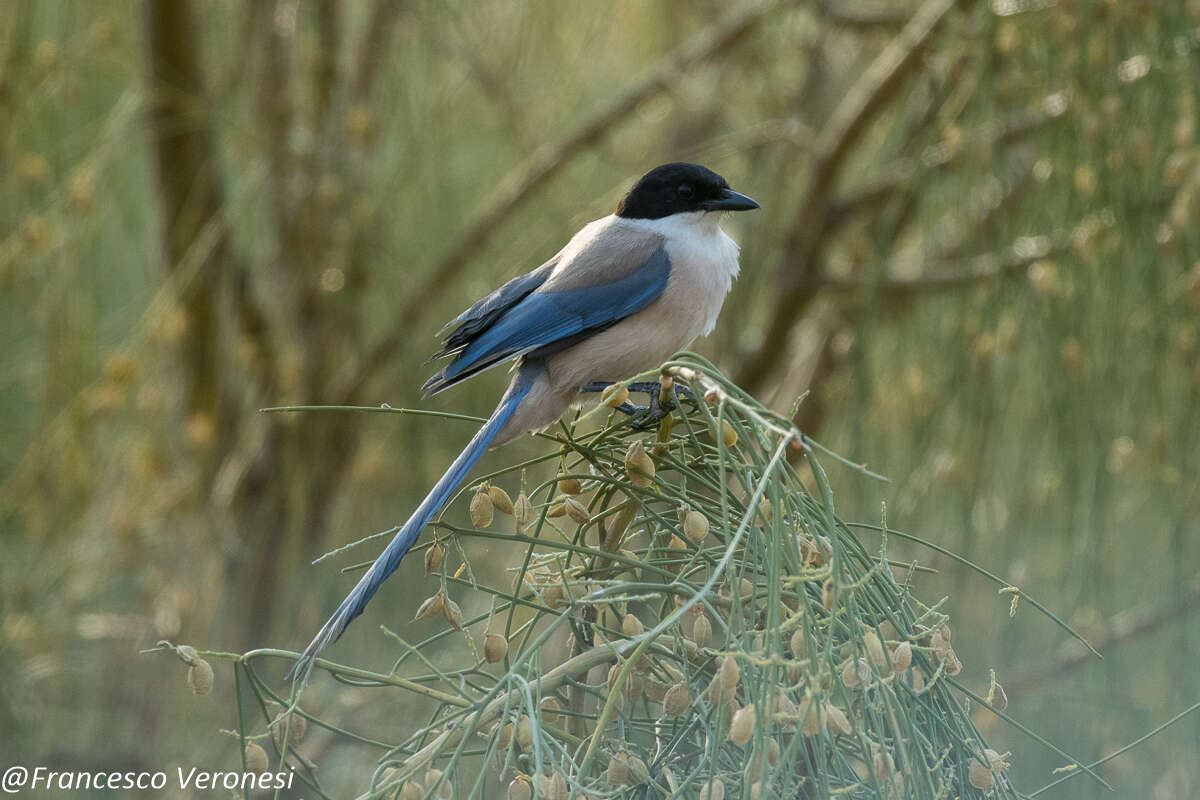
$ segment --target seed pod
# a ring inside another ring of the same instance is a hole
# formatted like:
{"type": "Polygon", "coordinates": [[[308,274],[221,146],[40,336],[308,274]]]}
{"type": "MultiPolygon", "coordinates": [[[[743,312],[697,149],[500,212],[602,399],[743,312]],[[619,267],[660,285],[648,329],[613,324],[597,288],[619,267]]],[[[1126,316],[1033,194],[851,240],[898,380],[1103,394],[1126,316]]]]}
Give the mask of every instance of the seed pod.
{"type": "Polygon", "coordinates": [[[512,515],[514,512],[514,505],[512,500],[505,490],[497,486],[489,486],[487,490],[488,495],[494,508],[502,513],[512,515]]]}
{"type": "Polygon", "coordinates": [[[953,648],[949,648],[945,662],[945,673],[950,676],[955,676],[961,673],[963,667],[953,648]]]}
{"type": "Polygon", "coordinates": [[[421,785],[414,781],[406,781],[400,791],[399,796],[399,800],[423,800],[425,793],[421,785]]]}
{"type": "Polygon", "coordinates": [[[551,776],[542,776],[540,780],[540,793],[542,800],[567,800],[568,796],[568,789],[565,778],[561,772],[555,771],[551,776]]]}
{"type": "Polygon", "coordinates": [[[605,388],[601,394],[601,403],[611,408],[617,408],[629,400],[629,391],[627,387],[624,383],[614,383],[605,388]]]}
{"type": "Polygon", "coordinates": [[[986,793],[990,792],[994,788],[995,782],[995,776],[990,768],[981,763],[977,759],[972,758],[969,765],[968,776],[969,781],[972,786],[986,793]]]}
{"type": "Polygon", "coordinates": [[[711,779],[711,783],[706,783],[701,789],[699,793],[699,800],[724,800],[725,796],[725,787],[721,779],[715,777],[711,779]]]}
{"type": "MultiPolygon", "coordinates": [[[[434,541],[426,551],[424,558],[424,566],[426,573],[431,575],[440,573],[443,564],[445,552],[445,548],[440,541],[434,541]]],[[[474,499],[471,504],[474,505],[474,499]]],[[[490,525],[490,516],[488,523],[490,525]]]]}
{"type": "Polygon", "coordinates": [[[590,515],[586,507],[577,500],[572,497],[566,497],[563,502],[567,515],[578,524],[582,525],[588,523],[590,519],[590,515]]]}
{"type": "Polygon", "coordinates": [[[486,528],[492,525],[494,505],[488,492],[479,491],[470,500],[469,513],[470,519],[473,525],[478,528],[486,528]]]}
{"type": "Polygon", "coordinates": [[[549,724],[554,722],[560,718],[562,708],[560,703],[555,697],[551,696],[542,699],[540,703],[541,717],[543,723],[549,724]]]}
{"type": "Polygon", "coordinates": [[[609,669],[607,674],[606,683],[610,693],[617,695],[617,699],[624,705],[624,700],[626,699],[625,680],[622,675],[622,665],[619,663],[614,663],[609,669]]]}
{"type": "Polygon", "coordinates": [[[453,787],[450,780],[442,780],[444,774],[441,770],[431,769],[427,771],[425,778],[425,786],[426,790],[430,790],[441,781],[434,796],[438,800],[452,800],[453,796],[453,787]]]}
{"type": "Polygon", "coordinates": [[[987,699],[988,704],[994,708],[1001,711],[1007,708],[1008,700],[1006,693],[1001,684],[995,681],[993,676],[987,699]]]}
{"type": "Polygon", "coordinates": [[[675,718],[682,716],[691,706],[691,699],[690,690],[686,682],[682,681],[671,686],[667,691],[663,700],[664,712],[668,716],[675,718]]]}
{"type": "Polygon", "coordinates": [[[652,484],[655,473],[655,467],[651,458],[645,451],[643,441],[637,440],[629,447],[624,460],[625,469],[629,480],[635,487],[642,488],[648,487],[652,484]]]}
{"type": "Polygon", "coordinates": [[[875,748],[873,753],[872,762],[873,770],[877,783],[882,784],[888,784],[895,772],[894,759],[889,752],[875,748]]]}
{"type": "Polygon", "coordinates": [[[870,684],[872,676],[872,672],[867,660],[860,658],[854,658],[847,661],[842,671],[841,676],[842,683],[849,689],[860,689],[870,684]]]}
{"type": "Polygon", "coordinates": [[[794,658],[798,659],[803,658],[805,639],[804,628],[798,627],[793,633],[790,640],[790,649],[794,658]]]}
{"type": "Polygon", "coordinates": [[[942,635],[939,631],[934,631],[929,638],[929,645],[933,651],[935,658],[940,661],[944,661],[949,651],[949,642],[942,635]]]}
{"type": "Polygon", "coordinates": [[[290,713],[276,718],[271,727],[272,737],[277,746],[282,750],[286,738],[291,745],[298,743],[305,735],[307,727],[307,719],[301,714],[290,713]]]}
{"type": "Polygon", "coordinates": [[[761,779],[763,770],[763,762],[762,753],[756,748],[748,760],[743,773],[744,781],[748,784],[755,783],[761,779]]]}
{"type": "Polygon", "coordinates": [[[711,641],[712,635],[712,627],[707,615],[702,612],[694,620],[692,628],[692,638],[694,642],[698,647],[703,648],[708,647],[711,641]]]}
{"type": "Polygon", "coordinates": [[[565,503],[559,502],[551,505],[547,512],[547,518],[560,518],[567,515],[567,509],[565,503]]]}
{"type": "Polygon", "coordinates": [[[565,605],[565,588],[560,584],[554,584],[544,587],[541,591],[541,598],[544,605],[553,610],[559,610],[565,605]]]}
{"type": "Polygon", "coordinates": [[[672,535],[667,545],[667,554],[671,560],[664,566],[669,570],[673,572],[679,572],[683,565],[687,550],[687,545],[681,538],[676,535],[672,535]]]}
{"type": "Polygon", "coordinates": [[[722,440],[726,448],[730,448],[734,446],[738,439],[737,432],[729,421],[722,419],[722,433],[721,431],[722,440]]]}
{"type": "MultiPolygon", "coordinates": [[[[621,548],[618,552],[620,556],[630,561],[637,563],[641,563],[642,559],[638,554],[631,550],[626,548],[621,548]]],[[[636,566],[622,565],[636,578],[640,578],[642,574],[641,566],[636,566]]]]}
{"type": "Polygon", "coordinates": [[[269,768],[269,760],[266,751],[256,742],[248,742],[245,747],[244,754],[244,760],[246,772],[255,773],[261,773],[266,772],[269,768]]]}
{"type": "Polygon", "coordinates": [[[810,694],[806,692],[805,696],[801,702],[798,715],[803,720],[802,731],[803,736],[814,736],[820,733],[825,727],[828,721],[827,715],[821,714],[818,701],[810,694]]]}
{"type": "Polygon", "coordinates": [[[446,598],[443,592],[439,591],[434,595],[428,598],[422,603],[413,619],[415,621],[436,618],[444,615],[446,598]]]}
{"type": "Polygon", "coordinates": [[[503,660],[506,656],[508,651],[509,645],[507,640],[503,635],[495,633],[486,633],[484,638],[483,649],[485,660],[489,663],[497,663],[503,660]]]}
{"type": "Polygon", "coordinates": [[[631,638],[640,635],[644,632],[644,625],[637,617],[631,614],[626,614],[622,617],[621,624],[622,635],[631,638]]]}
{"type": "Polygon", "coordinates": [[[826,723],[831,732],[835,734],[850,735],[853,729],[847,715],[838,707],[827,701],[823,709],[824,714],[826,718],[826,723]]]}
{"type": "Polygon", "coordinates": [[[626,786],[639,785],[648,781],[650,776],[645,761],[626,751],[621,751],[613,755],[606,773],[606,780],[615,786],[626,786]]]}
{"type": "Polygon", "coordinates": [[[516,776],[509,784],[506,791],[506,800],[531,800],[532,796],[532,787],[529,781],[523,776],[516,776]]]}
{"type": "Polygon", "coordinates": [[[754,704],[750,704],[735,712],[731,721],[729,734],[730,740],[739,746],[744,746],[752,738],[757,721],[757,716],[754,704]]]}
{"type": "Polygon", "coordinates": [[[797,538],[803,562],[806,565],[823,566],[831,553],[831,547],[825,546],[828,540],[823,537],[815,540],[803,535],[797,538]]]}
{"type": "Polygon", "coordinates": [[[515,520],[520,528],[524,528],[532,522],[534,518],[534,509],[527,495],[522,490],[513,505],[513,515],[515,520]]]}
{"type": "Polygon", "coordinates": [[[525,715],[521,715],[516,726],[516,739],[518,746],[527,751],[533,743],[533,732],[532,723],[529,716],[525,715]]]}
{"type": "Polygon", "coordinates": [[[682,524],[684,535],[694,542],[699,543],[703,541],[707,536],[710,528],[710,524],[708,520],[704,515],[692,510],[689,510],[685,512],[682,524]]]}
{"type": "Polygon", "coordinates": [[[774,701],[774,713],[779,715],[792,716],[798,715],[799,711],[797,707],[784,688],[781,686],[776,689],[774,701]]]}
{"type": "Polygon", "coordinates": [[[902,641],[893,650],[891,654],[892,667],[895,674],[899,675],[910,667],[912,660],[912,649],[911,644],[907,641],[902,641]]]}
{"type": "Polygon", "coordinates": [[[561,493],[569,495],[577,495],[581,493],[582,489],[581,481],[577,478],[573,477],[569,477],[562,473],[560,473],[557,483],[558,489],[561,493]]]}
{"type": "Polygon", "coordinates": [[[644,681],[644,695],[648,701],[656,703],[663,703],[669,687],[666,683],[653,678],[646,678],[644,681]]]}
{"type": "Polygon", "coordinates": [[[769,738],[767,741],[767,760],[769,765],[774,766],[778,763],[781,752],[779,744],[775,738],[769,738]]]}
{"type": "Polygon", "coordinates": [[[457,602],[446,598],[443,608],[443,615],[446,621],[456,630],[461,631],[463,628],[463,613],[457,602]]]}
{"type": "Polygon", "coordinates": [[[867,654],[869,663],[877,670],[881,672],[887,668],[887,657],[883,645],[878,636],[874,631],[867,631],[863,637],[863,641],[867,654]]]}
{"type": "Polygon", "coordinates": [[[177,656],[187,665],[193,665],[200,659],[199,655],[195,648],[189,645],[179,645],[175,651],[177,656]]]}
{"type": "Polygon", "coordinates": [[[197,657],[194,663],[187,668],[187,683],[194,695],[206,695],[212,690],[214,679],[214,672],[209,662],[201,658],[197,657]]]}
{"type": "Polygon", "coordinates": [[[729,704],[733,702],[740,679],[740,670],[733,655],[726,655],[721,661],[710,684],[708,692],[710,700],[715,704],[729,704]]]}
{"type": "Polygon", "coordinates": [[[512,741],[515,731],[515,727],[512,722],[502,724],[502,727],[499,722],[493,729],[499,728],[497,742],[497,746],[499,750],[504,750],[508,748],[512,741]]]}
{"type": "Polygon", "coordinates": [[[822,590],[822,605],[827,610],[832,610],[836,595],[833,579],[830,577],[823,583],[822,590]]]}
{"type": "Polygon", "coordinates": [[[914,669],[911,674],[911,682],[912,688],[915,693],[919,693],[923,691],[925,687],[925,679],[924,675],[920,670],[914,669]]]}

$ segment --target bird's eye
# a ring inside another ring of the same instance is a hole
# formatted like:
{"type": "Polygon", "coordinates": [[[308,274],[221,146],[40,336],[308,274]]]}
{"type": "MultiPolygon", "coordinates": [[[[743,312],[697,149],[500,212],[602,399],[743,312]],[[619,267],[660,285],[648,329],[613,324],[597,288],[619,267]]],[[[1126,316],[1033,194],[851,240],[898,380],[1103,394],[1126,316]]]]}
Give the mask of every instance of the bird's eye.
{"type": "Polygon", "coordinates": [[[681,200],[688,201],[694,198],[694,188],[689,184],[680,184],[677,190],[677,195],[681,200]]]}

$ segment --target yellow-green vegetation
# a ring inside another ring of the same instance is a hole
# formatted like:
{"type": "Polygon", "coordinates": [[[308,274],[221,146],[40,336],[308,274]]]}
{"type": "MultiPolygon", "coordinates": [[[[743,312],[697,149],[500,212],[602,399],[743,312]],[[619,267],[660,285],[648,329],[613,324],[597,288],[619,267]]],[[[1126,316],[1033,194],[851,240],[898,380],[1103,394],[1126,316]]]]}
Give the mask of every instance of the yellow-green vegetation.
{"type": "MultiPolygon", "coordinates": [[[[971,701],[971,719],[1022,791],[1068,777],[1038,798],[1092,800],[1099,785],[1068,762],[1096,763],[1169,722],[1200,699],[1200,253],[1197,94],[1200,83],[1200,7],[1195,0],[973,0],[734,0],[728,3],[373,0],[10,1],[0,20],[0,753],[33,764],[240,767],[231,666],[219,657],[137,658],[160,639],[233,652],[301,646],[353,583],[337,569],[371,556],[378,541],[313,566],[313,557],[403,521],[503,391],[500,370],[428,402],[418,396],[437,327],[479,296],[550,256],[580,224],[608,213],[633,177],[669,159],[704,162],[764,205],[761,213],[728,221],[744,265],[714,335],[694,346],[780,419],[891,478],[884,485],[823,455],[841,519],[878,528],[886,500],[889,558],[938,570],[913,576],[913,595],[948,613],[961,684],[979,698],[1006,696],[1009,716],[1071,754],[1060,756],[971,701]],[[416,408],[438,414],[261,413],[261,408],[302,403],[416,408]],[[1101,661],[1059,627],[1036,619],[1027,591],[1104,653],[1101,661]],[[941,550],[903,539],[912,530],[941,550]]],[[[521,543],[446,535],[442,549],[411,559],[328,656],[379,675],[404,651],[379,625],[415,643],[447,626],[444,616],[410,622],[443,573],[470,559],[480,583],[493,586],[521,543]]],[[[467,530],[475,488],[488,480],[494,533],[513,533],[512,511],[568,529],[593,510],[596,487],[546,499],[558,460],[488,479],[489,471],[547,455],[546,441],[526,441],[489,455],[442,522],[467,530]]],[[[1195,714],[1095,769],[1124,796],[1188,797],[1198,792],[1195,714]]],[[[388,747],[417,727],[412,691],[360,691],[322,680],[307,690],[302,711],[343,728],[373,730],[388,747]]],[[[334,796],[346,796],[387,751],[352,746],[313,724],[297,745],[334,796]]],[[[490,675],[528,650],[528,642],[485,640],[473,621],[475,652],[458,633],[427,654],[442,672],[491,653],[490,675]]],[[[697,505],[653,559],[716,549],[723,522],[697,505]]],[[[726,647],[721,619],[707,613],[684,632],[711,649],[726,647]]],[[[473,590],[447,585],[467,624],[492,610],[473,590]]],[[[245,724],[275,766],[271,734],[251,716],[245,724]]],[[[933,643],[910,640],[913,671],[928,666],[933,643]]],[[[704,702],[691,684],[670,694],[672,709],[704,702]]],[[[550,584],[537,604],[575,607],[550,584]]],[[[720,436],[732,453],[752,445],[735,429],[720,436]]],[[[878,555],[875,528],[852,527],[871,554],[878,555]]],[[[671,473],[645,441],[660,483],[671,473]]],[[[901,637],[877,631],[890,654],[901,637]]]]}
{"type": "MultiPolygon", "coordinates": [[[[742,392],[705,360],[685,353],[663,368],[668,386],[686,384],[700,399],[643,433],[602,403],[589,416],[607,412],[609,425],[590,425],[586,416],[543,436],[542,456],[499,469],[458,494],[470,507],[470,526],[437,520],[425,548],[428,596],[413,616],[438,630],[417,642],[394,630],[393,667],[381,673],[320,658],[316,677],[287,693],[272,685],[273,663],[296,656],[275,649],[209,656],[228,659],[257,702],[242,696],[237,736],[253,742],[273,730],[277,757],[323,794],[320,763],[304,757],[299,738],[278,735],[287,718],[319,726],[378,765],[359,796],[522,797],[535,785],[542,797],[640,796],[821,797],[1019,797],[1009,778],[1010,761],[983,738],[968,709],[975,701],[1070,763],[1079,763],[1003,713],[1008,701],[992,673],[986,698],[975,697],[964,683],[970,675],[955,652],[948,598],[931,605],[920,600],[921,566],[888,559],[888,536],[926,545],[919,537],[878,526],[850,526],[839,517],[822,462],[846,463],[742,392]],[[360,703],[406,691],[422,710],[420,723],[371,727],[323,719],[306,707],[306,695],[327,681],[326,672],[360,703]],[[505,482],[519,492],[517,501],[493,504],[505,482]],[[527,481],[530,469],[548,475],[534,484],[527,481]]],[[[200,661],[194,650],[172,647],[190,665],[200,661]]],[[[991,628],[1008,621],[998,607],[991,628]]],[[[1086,644],[1051,613],[1046,617],[1086,644]]],[[[1090,766],[1076,768],[1104,785],[1090,766]]]]}

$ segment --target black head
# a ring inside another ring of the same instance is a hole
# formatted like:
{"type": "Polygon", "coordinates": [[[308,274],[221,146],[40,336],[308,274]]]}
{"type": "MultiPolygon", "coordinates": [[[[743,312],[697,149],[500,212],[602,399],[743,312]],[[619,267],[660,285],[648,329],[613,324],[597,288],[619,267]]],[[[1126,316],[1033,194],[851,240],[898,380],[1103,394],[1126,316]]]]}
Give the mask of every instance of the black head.
{"type": "Polygon", "coordinates": [[[615,213],[624,218],[658,219],[679,213],[702,211],[731,211],[755,209],[759,207],[755,201],[730,189],[724,178],[703,166],[686,163],[670,163],[655,168],[642,177],[619,203],[615,213]]]}

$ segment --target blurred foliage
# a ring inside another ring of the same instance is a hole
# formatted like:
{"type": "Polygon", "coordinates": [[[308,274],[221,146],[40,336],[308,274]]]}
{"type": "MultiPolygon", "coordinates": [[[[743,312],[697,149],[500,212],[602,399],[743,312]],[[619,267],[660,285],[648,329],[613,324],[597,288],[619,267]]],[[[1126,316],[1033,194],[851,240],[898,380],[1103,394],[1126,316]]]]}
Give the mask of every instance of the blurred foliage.
{"type": "MultiPolygon", "coordinates": [[[[728,223],[742,250],[743,273],[704,352],[779,413],[810,388],[794,419],[801,428],[891,477],[884,487],[831,466],[843,518],[876,521],[883,500],[893,527],[917,531],[1038,596],[1104,649],[1104,662],[1078,658],[1053,626],[1001,623],[1010,602],[951,561],[895,542],[892,555],[938,568],[923,591],[951,595],[956,647],[979,694],[990,666],[1010,692],[1010,714],[1080,758],[1101,758],[1200,697],[1196,624],[1200,504],[1200,147],[1197,143],[1200,13],[1197,2],[790,3],[567,3],[302,2],[171,4],[13,2],[0,24],[0,368],[0,525],[0,750],[66,768],[236,764],[231,675],[218,669],[213,695],[193,698],[180,675],[134,654],[162,637],[228,649],[302,644],[349,584],[335,570],[308,562],[325,550],[401,521],[470,432],[399,415],[258,415],[258,407],[302,402],[416,405],[434,329],[475,297],[551,255],[580,224],[608,212],[631,179],[662,160],[700,160],[761,202],[764,210],[728,223]]],[[[1200,791],[1200,724],[1192,717],[1101,771],[1123,793],[1185,798],[1200,791]]],[[[427,587],[400,583],[385,591],[338,649],[386,665],[399,651],[373,625],[406,623],[427,587]]],[[[1019,765],[1018,786],[1042,785],[1062,760],[981,713],[975,724],[1019,765]]],[[[313,712],[369,723],[404,718],[404,711],[314,685],[313,712]]],[[[494,373],[428,407],[485,415],[504,381],[494,373]]],[[[330,785],[363,768],[316,736],[330,785]]],[[[1047,794],[1094,797],[1079,778],[1047,794]]],[[[510,464],[535,445],[521,443],[499,457],[510,464]]],[[[495,543],[498,565],[516,553],[495,543]]]]}

